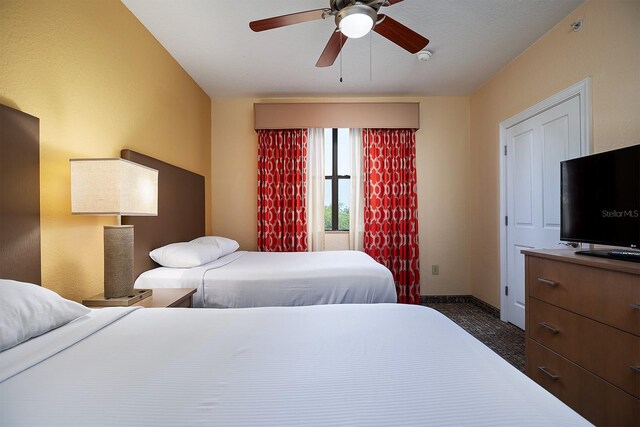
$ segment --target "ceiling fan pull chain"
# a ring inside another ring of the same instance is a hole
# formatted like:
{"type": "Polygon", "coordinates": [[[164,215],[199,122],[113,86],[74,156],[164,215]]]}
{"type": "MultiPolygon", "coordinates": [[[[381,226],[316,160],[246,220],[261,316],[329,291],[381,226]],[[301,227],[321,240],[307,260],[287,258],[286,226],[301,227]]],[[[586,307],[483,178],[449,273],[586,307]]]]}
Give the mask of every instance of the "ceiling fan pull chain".
{"type": "Polygon", "coordinates": [[[339,80],[342,84],[343,80],[343,76],[342,71],[343,71],[342,66],[342,51],[343,43],[342,34],[340,34],[340,73],[340,80],[339,80]]]}
{"type": "Polygon", "coordinates": [[[370,31],[369,34],[369,39],[370,57],[370,71],[370,82],[372,82],[372,31],[370,31]]]}

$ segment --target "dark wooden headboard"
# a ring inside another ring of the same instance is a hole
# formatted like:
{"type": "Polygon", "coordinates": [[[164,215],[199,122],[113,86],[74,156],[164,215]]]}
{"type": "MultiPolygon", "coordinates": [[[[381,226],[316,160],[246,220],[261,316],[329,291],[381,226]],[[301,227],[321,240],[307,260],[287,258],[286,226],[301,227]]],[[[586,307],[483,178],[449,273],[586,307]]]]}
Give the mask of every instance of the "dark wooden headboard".
{"type": "Polygon", "coordinates": [[[143,272],[158,266],[148,255],[151,250],[170,243],[188,241],[205,234],[205,181],[203,176],[125,148],[121,153],[121,158],[158,170],[158,217],[122,216],[122,224],[134,225],[134,274],[136,278],[143,272]]]}
{"type": "Polygon", "coordinates": [[[40,197],[39,140],[39,118],[0,104],[0,278],[41,284],[40,197]]]}

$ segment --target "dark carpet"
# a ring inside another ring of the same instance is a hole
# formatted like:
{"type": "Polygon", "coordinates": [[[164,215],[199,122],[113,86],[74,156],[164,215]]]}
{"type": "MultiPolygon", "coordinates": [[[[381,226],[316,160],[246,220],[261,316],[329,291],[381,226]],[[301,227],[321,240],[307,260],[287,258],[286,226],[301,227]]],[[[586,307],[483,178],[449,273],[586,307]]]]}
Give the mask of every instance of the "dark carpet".
{"type": "Polygon", "coordinates": [[[509,323],[502,322],[495,314],[471,302],[427,302],[423,304],[444,314],[519,370],[524,371],[525,336],[524,331],[509,323]]]}

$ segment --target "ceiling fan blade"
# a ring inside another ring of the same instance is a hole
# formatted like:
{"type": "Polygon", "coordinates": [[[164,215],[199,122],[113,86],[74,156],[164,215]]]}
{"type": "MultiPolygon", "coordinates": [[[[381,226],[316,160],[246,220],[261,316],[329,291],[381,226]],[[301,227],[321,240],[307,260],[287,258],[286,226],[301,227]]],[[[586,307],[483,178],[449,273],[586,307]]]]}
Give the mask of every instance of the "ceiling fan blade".
{"type": "Polygon", "coordinates": [[[327,67],[333,65],[341,50],[348,38],[339,31],[334,31],[321,55],[316,64],[316,67],[327,67]]]}
{"type": "Polygon", "coordinates": [[[393,5],[398,3],[404,0],[388,0],[386,1],[390,4],[388,5],[393,5]]]}
{"type": "Polygon", "coordinates": [[[277,28],[315,20],[322,19],[324,12],[328,9],[315,9],[317,10],[312,10],[274,17],[250,22],[249,25],[254,32],[258,32],[277,28]]]}
{"type": "Polygon", "coordinates": [[[411,53],[416,53],[423,49],[429,42],[429,40],[395,20],[383,14],[378,14],[378,20],[379,24],[375,24],[374,31],[411,53]],[[384,19],[380,22],[383,17],[384,19]]]}

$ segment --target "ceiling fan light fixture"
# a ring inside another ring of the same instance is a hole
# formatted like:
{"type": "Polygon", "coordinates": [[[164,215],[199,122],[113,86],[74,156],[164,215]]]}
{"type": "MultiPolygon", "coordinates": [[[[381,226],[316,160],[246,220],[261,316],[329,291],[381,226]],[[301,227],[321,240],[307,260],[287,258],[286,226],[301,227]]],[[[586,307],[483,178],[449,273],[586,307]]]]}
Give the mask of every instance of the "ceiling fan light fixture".
{"type": "Polygon", "coordinates": [[[362,4],[356,4],[345,7],[338,12],[335,19],[338,28],[347,38],[360,38],[369,33],[372,29],[377,18],[377,12],[372,7],[362,4]]]}

